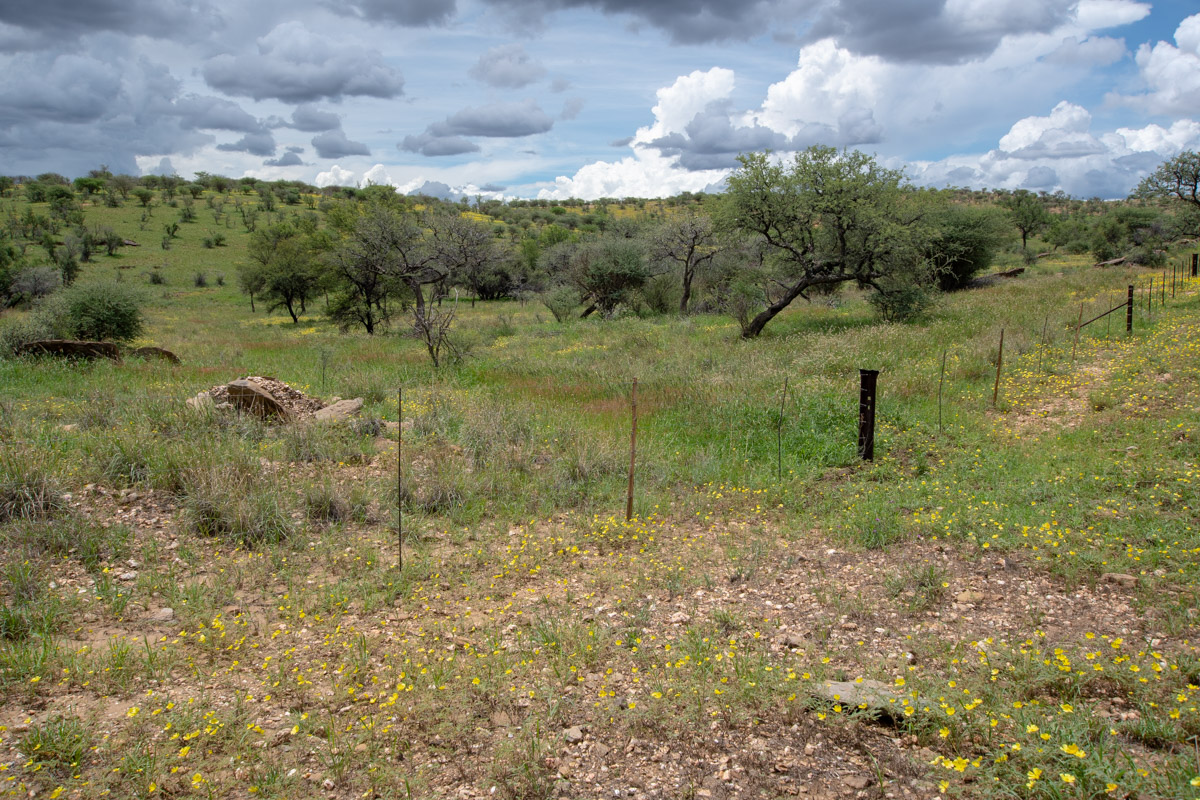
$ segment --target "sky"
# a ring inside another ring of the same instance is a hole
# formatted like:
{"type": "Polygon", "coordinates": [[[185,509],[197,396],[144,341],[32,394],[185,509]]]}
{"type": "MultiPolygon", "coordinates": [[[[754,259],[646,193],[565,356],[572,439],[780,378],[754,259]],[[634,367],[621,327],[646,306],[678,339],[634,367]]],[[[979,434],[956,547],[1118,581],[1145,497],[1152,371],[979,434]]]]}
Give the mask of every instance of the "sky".
{"type": "Polygon", "coordinates": [[[254,0],[0,0],[0,175],[58,172],[73,178],[104,165],[114,172],[296,179],[322,186],[380,184],[437,195],[540,198],[655,197],[720,189],[740,153],[768,149],[783,155],[815,144],[860,149],[921,185],[1061,191],[1076,197],[1123,198],[1153,167],[1184,150],[1200,149],[1200,4],[1186,0],[254,0]]]}

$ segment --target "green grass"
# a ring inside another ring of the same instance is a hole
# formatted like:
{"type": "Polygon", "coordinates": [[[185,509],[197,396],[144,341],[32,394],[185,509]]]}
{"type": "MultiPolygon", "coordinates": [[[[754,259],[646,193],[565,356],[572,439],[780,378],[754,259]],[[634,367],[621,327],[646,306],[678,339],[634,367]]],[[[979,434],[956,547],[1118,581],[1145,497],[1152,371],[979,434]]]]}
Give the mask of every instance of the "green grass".
{"type": "MultiPolygon", "coordinates": [[[[696,759],[697,785],[719,768],[707,739],[760,736],[780,752],[791,733],[844,743],[873,729],[867,713],[812,701],[806,686],[828,678],[874,677],[896,687],[905,758],[929,747],[939,760],[910,766],[933,793],[962,797],[1191,797],[1197,733],[1195,609],[1200,601],[1195,479],[1200,452],[1196,294],[1136,312],[1132,338],[1117,321],[1085,328],[1072,363],[1073,323],[1144,277],[1132,269],[1093,269],[1083,258],[1042,259],[1019,279],[944,296],[925,319],[906,325],[880,323],[857,292],[781,314],[758,341],[742,342],[733,320],[718,315],[556,322],[538,303],[460,303],[457,330],[471,357],[436,371],[413,338],[340,333],[321,318],[319,299],[300,322],[253,312],[234,287],[247,236],[236,212],[218,225],[203,198],[166,251],[158,243],[177,210],[158,206],[142,231],[141,208],[87,208],[88,216],[143,244],[85,266],[81,279],[144,283],[151,297],[146,341],[177,352],[184,364],[0,360],[0,541],[3,545],[0,681],[11,701],[35,700],[46,708],[19,741],[42,752],[46,773],[80,792],[206,796],[255,786],[263,797],[312,791],[303,774],[315,768],[356,795],[384,786],[437,796],[456,782],[514,797],[554,793],[562,728],[578,723],[613,749],[637,738],[696,759]],[[363,425],[297,429],[185,409],[185,397],[248,374],[271,375],[315,396],[364,397],[363,425]],[[981,573],[1081,602],[1080,624],[1047,623],[1039,606],[1004,630],[960,640],[952,623],[989,610],[956,607],[956,597],[981,573]],[[858,369],[880,369],[876,462],[864,465],[855,454],[858,369]],[[58,710],[67,695],[115,705],[115,721],[69,728],[58,710]],[[632,383],[639,381],[635,519],[624,521],[632,383]],[[1129,603],[1145,623],[1137,640],[1106,628],[1104,603],[1129,603]],[[151,497],[165,523],[126,516],[121,489],[151,497]],[[375,421],[398,419],[403,388],[403,490],[396,485],[397,437],[375,421]],[[396,563],[396,509],[403,509],[407,548],[402,569],[396,563]],[[1103,574],[1129,573],[1138,586],[1119,595],[1103,574]],[[844,584],[844,566],[878,564],[878,571],[844,584]],[[996,408],[991,400],[1002,328],[1005,352],[996,408]],[[783,622],[808,644],[778,647],[783,622]],[[175,610],[169,625],[146,621],[160,607],[175,610]],[[483,767],[438,758],[476,752],[483,767]],[[858,642],[894,636],[876,652],[858,642]],[[218,229],[228,244],[203,247],[218,229]]],[[[878,781],[902,779],[881,755],[878,781]]]]}

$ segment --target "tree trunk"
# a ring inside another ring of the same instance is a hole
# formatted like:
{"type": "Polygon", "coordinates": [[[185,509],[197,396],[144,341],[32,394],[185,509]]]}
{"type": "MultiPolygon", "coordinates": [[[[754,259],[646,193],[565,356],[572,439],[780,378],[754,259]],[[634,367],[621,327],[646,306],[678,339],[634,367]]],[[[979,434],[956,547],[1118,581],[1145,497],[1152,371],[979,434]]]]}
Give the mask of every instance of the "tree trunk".
{"type": "Polygon", "coordinates": [[[687,315],[691,292],[693,276],[693,271],[685,267],[684,272],[682,288],[682,294],[679,309],[680,316],[687,315]]]}
{"type": "Polygon", "coordinates": [[[789,288],[782,298],[769,306],[761,312],[743,329],[742,336],[747,339],[754,338],[758,336],[766,325],[779,313],[789,305],[811,284],[806,281],[802,280],[789,288]]]}

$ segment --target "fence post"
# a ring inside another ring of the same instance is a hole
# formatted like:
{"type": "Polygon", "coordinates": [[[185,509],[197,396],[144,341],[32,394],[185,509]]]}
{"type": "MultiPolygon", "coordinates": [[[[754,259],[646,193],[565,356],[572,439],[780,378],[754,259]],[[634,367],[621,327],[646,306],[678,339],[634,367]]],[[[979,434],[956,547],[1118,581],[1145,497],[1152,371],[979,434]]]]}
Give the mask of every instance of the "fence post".
{"type": "Polygon", "coordinates": [[[943,428],[942,405],[943,389],[947,351],[944,349],[941,362],[941,371],[939,380],[938,401],[938,428],[940,434],[943,428]]]}
{"type": "Polygon", "coordinates": [[[404,474],[401,468],[402,461],[401,455],[404,445],[404,389],[396,389],[396,570],[404,570],[404,474]]]}
{"type": "Polygon", "coordinates": [[[789,379],[786,375],[781,398],[777,426],[777,481],[782,483],[782,426],[789,379]]]}
{"type": "Polygon", "coordinates": [[[1191,270],[1191,277],[1198,277],[1198,268],[1200,268],[1200,254],[1192,253],[1191,270]]]}
{"type": "Polygon", "coordinates": [[[998,400],[998,390],[1002,366],[1003,356],[1004,330],[1002,327],[1000,335],[997,366],[993,394],[992,407],[995,408],[998,400]]]}
{"type": "Polygon", "coordinates": [[[1126,322],[1127,334],[1132,333],[1133,325],[1134,285],[1131,284],[1127,286],[1126,322]]]}
{"type": "Polygon", "coordinates": [[[1082,323],[1083,308],[1085,308],[1081,302],[1080,307],[1079,316],[1075,333],[1072,352],[1072,369],[1074,366],[1078,342],[1082,323]]]}
{"type": "Polygon", "coordinates": [[[636,399],[637,387],[637,379],[633,378],[631,397],[631,441],[630,462],[628,480],[626,514],[626,521],[630,521],[633,513],[634,491],[634,483],[636,456],[637,414],[637,403],[636,399]]]}
{"type": "Polygon", "coordinates": [[[879,370],[860,369],[860,400],[858,434],[858,453],[860,458],[865,461],[873,461],[877,378],[879,370]]]}

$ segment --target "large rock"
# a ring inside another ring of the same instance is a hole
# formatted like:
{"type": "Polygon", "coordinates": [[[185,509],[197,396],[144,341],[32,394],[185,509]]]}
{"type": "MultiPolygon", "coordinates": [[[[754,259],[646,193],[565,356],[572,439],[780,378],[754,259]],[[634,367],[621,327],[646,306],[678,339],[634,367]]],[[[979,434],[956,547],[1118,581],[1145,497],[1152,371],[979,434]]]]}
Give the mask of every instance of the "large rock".
{"type": "Polygon", "coordinates": [[[137,348],[131,351],[129,355],[135,357],[140,357],[146,359],[156,358],[167,361],[172,364],[177,365],[181,364],[181,361],[177,355],[166,349],[152,346],[146,346],[137,348]]]}
{"type": "Polygon", "coordinates": [[[312,418],[316,421],[333,422],[344,421],[358,414],[364,405],[364,398],[355,398],[353,399],[340,400],[330,405],[315,411],[312,418]]]}
{"type": "Polygon", "coordinates": [[[15,349],[18,354],[43,355],[43,354],[69,358],[81,358],[90,360],[98,358],[106,358],[120,362],[121,358],[119,347],[115,344],[108,342],[78,341],[72,340],[42,340],[27,343],[15,349]]]}
{"type": "Polygon", "coordinates": [[[268,391],[258,383],[250,380],[240,379],[229,383],[226,387],[229,400],[234,407],[247,412],[252,413],[265,419],[276,418],[286,421],[291,421],[292,413],[277,399],[268,391]]]}

